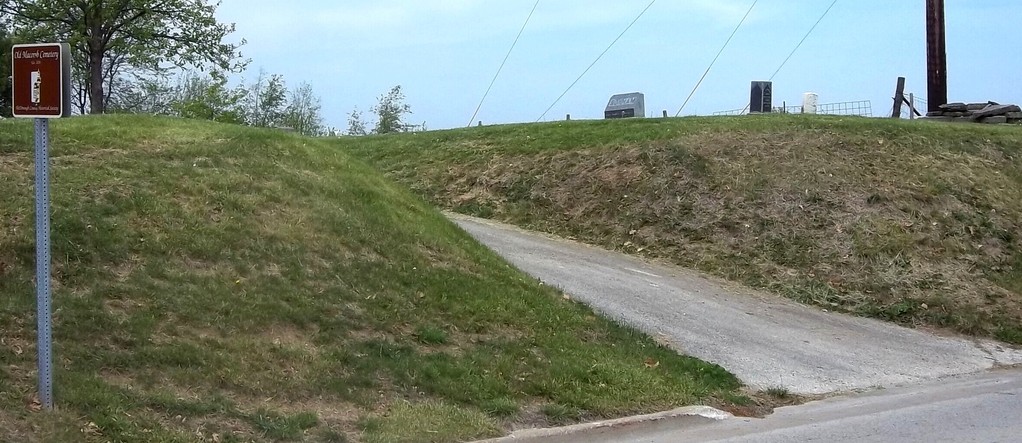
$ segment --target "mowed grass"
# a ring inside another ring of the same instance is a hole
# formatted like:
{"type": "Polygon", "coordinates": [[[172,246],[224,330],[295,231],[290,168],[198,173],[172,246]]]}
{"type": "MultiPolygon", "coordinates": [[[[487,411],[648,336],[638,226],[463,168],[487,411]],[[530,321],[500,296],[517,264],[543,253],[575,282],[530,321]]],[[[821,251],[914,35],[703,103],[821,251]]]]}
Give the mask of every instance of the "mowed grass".
{"type": "Polygon", "coordinates": [[[363,139],[341,139],[335,144],[365,159],[441,207],[472,215],[497,219],[631,253],[657,257],[811,304],[915,326],[937,327],[1022,345],[1022,126],[956,125],[847,117],[789,115],[608,121],[581,121],[487,127],[363,139]]]}
{"type": "Polygon", "coordinates": [[[317,441],[451,441],[497,436],[514,425],[539,426],[661,410],[694,403],[740,401],[738,380],[719,367],[678,355],[633,330],[615,325],[510,267],[410,193],[328,142],[278,132],[176,119],[110,116],[53,121],[52,165],[56,414],[36,412],[32,126],[28,121],[0,120],[0,441],[168,442],[317,441]]]}

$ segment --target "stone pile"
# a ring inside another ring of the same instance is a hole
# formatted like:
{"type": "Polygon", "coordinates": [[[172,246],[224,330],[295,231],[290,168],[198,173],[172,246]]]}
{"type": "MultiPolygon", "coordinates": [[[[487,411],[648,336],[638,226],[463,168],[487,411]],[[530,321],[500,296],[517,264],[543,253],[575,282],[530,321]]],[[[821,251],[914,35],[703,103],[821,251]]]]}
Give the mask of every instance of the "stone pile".
{"type": "Polygon", "coordinates": [[[939,111],[927,113],[927,118],[938,120],[965,121],[993,124],[1015,123],[1022,124],[1022,109],[1017,105],[1003,105],[993,102],[985,103],[953,103],[941,105],[939,111]]]}

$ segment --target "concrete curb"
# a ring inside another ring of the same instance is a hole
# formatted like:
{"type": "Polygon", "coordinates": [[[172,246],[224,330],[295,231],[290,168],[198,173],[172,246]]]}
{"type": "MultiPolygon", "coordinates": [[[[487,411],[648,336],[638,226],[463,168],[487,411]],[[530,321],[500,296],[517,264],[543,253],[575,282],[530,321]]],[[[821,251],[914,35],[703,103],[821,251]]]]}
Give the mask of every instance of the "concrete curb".
{"type": "Polygon", "coordinates": [[[703,406],[689,406],[665,412],[575,425],[558,428],[520,430],[504,437],[480,441],[476,443],[530,443],[587,441],[596,436],[608,433],[621,431],[631,427],[658,422],[670,421],[671,427],[686,427],[709,424],[732,418],[731,414],[711,407],[703,406]]]}

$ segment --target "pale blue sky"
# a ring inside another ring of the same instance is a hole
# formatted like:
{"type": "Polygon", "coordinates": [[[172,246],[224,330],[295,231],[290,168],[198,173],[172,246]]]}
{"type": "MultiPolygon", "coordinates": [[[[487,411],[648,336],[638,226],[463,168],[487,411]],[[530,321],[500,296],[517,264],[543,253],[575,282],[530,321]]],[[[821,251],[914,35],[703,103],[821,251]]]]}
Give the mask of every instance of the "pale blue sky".
{"type": "MultiPolygon", "coordinates": [[[[252,59],[250,76],[262,69],[283,75],[290,85],[308,81],[322,98],[324,116],[328,124],[345,130],[347,113],[355,106],[367,111],[383,93],[400,83],[415,114],[407,120],[437,129],[465,126],[535,0],[290,0],[224,0],[218,12],[220,20],[237,23],[236,37],[248,39],[242,53],[252,59]]],[[[888,113],[897,76],[908,77],[908,91],[926,97],[924,0],[841,0],[774,80],[774,103],[800,104],[803,92],[818,92],[821,103],[871,100],[874,114],[888,113]]],[[[667,110],[673,115],[754,0],[660,0],[551,111],[546,119],[599,118],[611,94],[638,91],[646,94],[647,113],[667,110]]],[[[650,1],[646,0],[543,0],[477,118],[487,124],[535,121],[650,1]]],[[[950,101],[993,101],[1022,104],[1022,0],[946,0],[947,14],[950,101]]],[[[706,114],[747,105],[750,81],[768,79],[832,0],[760,0],[749,20],[734,39],[683,113],[706,114]]]]}

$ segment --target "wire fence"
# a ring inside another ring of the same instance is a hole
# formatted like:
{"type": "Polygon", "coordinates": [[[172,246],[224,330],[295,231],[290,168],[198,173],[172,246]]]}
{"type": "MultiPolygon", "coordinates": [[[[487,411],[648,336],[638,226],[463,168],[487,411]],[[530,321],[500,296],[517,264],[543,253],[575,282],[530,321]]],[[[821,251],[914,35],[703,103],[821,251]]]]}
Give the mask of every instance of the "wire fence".
{"type": "Polygon", "coordinates": [[[774,113],[789,114],[800,114],[804,112],[804,108],[801,106],[787,106],[785,107],[774,107],[773,110],[774,113]]]}
{"type": "MultiPolygon", "coordinates": [[[[927,100],[921,98],[916,94],[913,99],[915,109],[923,116],[927,115],[927,112],[929,108],[927,100]]],[[[909,117],[910,119],[912,116],[911,108],[909,111],[908,109],[909,117]]]]}
{"type": "Polygon", "coordinates": [[[864,101],[842,102],[843,103],[824,104],[818,105],[817,114],[834,115],[843,115],[869,117],[873,116],[871,103],[868,99],[864,101]]]}
{"type": "MultiPolygon", "coordinates": [[[[909,119],[921,117],[927,115],[928,105],[926,100],[916,95],[912,95],[906,94],[905,97],[907,101],[911,97],[911,102],[912,106],[909,106],[909,103],[903,104],[901,111],[900,118],[905,119],[909,119]],[[913,115],[912,107],[914,107],[918,114],[913,115]]],[[[887,115],[893,115],[893,105],[890,111],[887,115]]]]}
{"type": "Polygon", "coordinates": [[[734,116],[743,115],[746,113],[746,109],[739,109],[724,111],[719,111],[712,114],[714,116],[734,116]]]}
{"type": "MultiPolygon", "coordinates": [[[[818,105],[817,110],[817,114],[832,115],[841,115],[871,117],[873,116],[872,105],[868,99],[863,101],[858,101],[823,104],[818,105]]],[[[772,112],[782,114],[801,114],[805,112],[802,106],[788,106],[786,107],[774,107],[772,112]]],[[[747,114],[746,109],[738,109],[714,112],[712,116],[735,116],[747,114]]]]}

